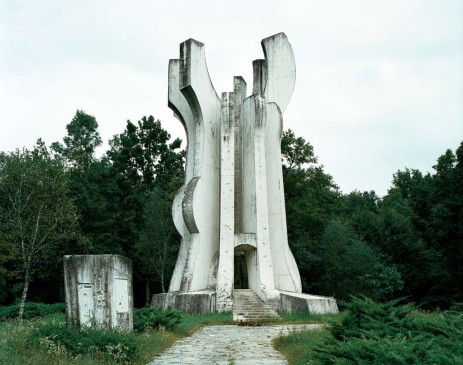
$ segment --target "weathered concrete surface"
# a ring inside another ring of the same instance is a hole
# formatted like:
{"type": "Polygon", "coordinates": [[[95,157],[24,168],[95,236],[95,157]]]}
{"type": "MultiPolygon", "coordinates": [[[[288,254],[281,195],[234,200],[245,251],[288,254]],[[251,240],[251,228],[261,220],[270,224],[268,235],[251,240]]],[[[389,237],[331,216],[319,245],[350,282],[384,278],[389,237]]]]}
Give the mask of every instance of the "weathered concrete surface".
{"type": "Polygon", "coordinates": [[[298,313],[326,314],[334,314],[339,312],[338,307],[335,299],[331,297],[326,297],[306,294],[286,292],[280,292],[280,308],[283,312],[291,314],[298,313]]]}
{"type": "Polygon", "coordinates": [[[69,255],[64,257],[65,295],[68,323],[85,327],[95,327],[107,329],[116,329],[124,331],[133,331],[133,300],[132,277],[132,262],[127,258],[117,255],[69,255]]]}
{"type": "Polygon", "coordinates": [[[287,334],[293,331],[309,329],[314,330],[321,328],[319,324],[304,324],[300,325],[277,325],[253,327],[247,327],[226,325],[205,327],[191,336],[177,342],[157,358],[147,365],[213,365],[228,365],[232,363],[236,365],[283,365],[288,364],[284,357],[272,347],[271,342],[275,337],[287,334]]]}
{"type": "Polygon", "coordinates": [[[233,320],[236,322],[255,322],[264,319],[280,319],[280,317],[274,308],[260,299],[251,289],[235,289],[233,293],[233,320]]]}
{"type": "Polygon", "coordinates": [[[160,294],[155,294],[152,298],[151,307],[164,308],[173,307],[186,313],[197,314],[208,314],[216,312],[216,292],[211,290],[185,293],[177,292],[172,292],[160,294]]]}
{"type": "Polygon", "coordinates": [[[180,60],[171,60],[169,66],[169,106],[185,127],[188,141],[187,152],[187,162],[185,183],[174,200],[173,213],[174,222],[182,238],[180,250],[173,276],[169,288],[170,292],[187,292],[204,290],[212,286],[208,279],[217,275],[210,275],[211,267],[214,263],[214,258],[219,250],[219,188],[220,180],[220,136],[221,102],[216,93],[209,76],[206,63],[204,44],[190,38],[180,45],[180,60]]]}

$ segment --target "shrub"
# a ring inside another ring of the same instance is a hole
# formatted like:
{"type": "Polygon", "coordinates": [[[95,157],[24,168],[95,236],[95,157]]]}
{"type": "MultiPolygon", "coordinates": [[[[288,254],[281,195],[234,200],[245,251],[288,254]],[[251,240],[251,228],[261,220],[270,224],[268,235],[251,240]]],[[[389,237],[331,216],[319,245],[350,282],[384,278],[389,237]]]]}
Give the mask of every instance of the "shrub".
{"type": "Polygon", "coordinates": [[[60,355],[64,353],[68,353],[72,356],[76,356],[88,354],[97,355],[103,355],[110,361],[126,363],[131,362],[137,357],[137,344],[135,335],[113,331],[85,330],[85,331],[60,325],[47,325],[47,326],[33,330],[28,339],[31,345],[40,348],[49,355],[60,355]]]}
{"type": "Polygon", "coordinates": [[[322,364],[459,364],[463,363],[463,345],[460,340],[463,336],[463,314],[455,312],[444,312],[428,313],[420,312],[412,304],[399,305],[399,300],[378,304],[366,298],[354,298],[347,305],[348,312],[340,323],[332,325],[330,330],[332,337],[328,339],[322,347],[314,353],[314,358],[322,364]]]}
{"type": "MultiPolygon", "coordinates": [[[[66,305],[64,303],[48,304],[29,302],[27,302],[25,306],[24,315],[23,319],[28,319],[35,318],[44,317],[51,314],[60,313],[65,313],[66,309],[66,305]]],[[[13,319],[18,317],[19,311],[19,305],[11,305],[9,306],[0,306],[0,321],[4,321],[8,319],[13,319]]]]}
{"type": "Polygon", "coordinates": [[[144,307],[146,308],[136,309],[134,311],[134,317],[133,322],[135,331],[141,332],[148,328],[158,328],[162,327],[166,329],[172,330],[180,324],[182,320],[182,317],[180,313],[174,309],[170,308],[166,310],[157,308],[144,307]]]}
{"type": "Polygon", "coordinates": [[[379,304],[367,298],[353,298],[351,302],[344,304],[347,310],[337,321],[332,321],[330,326],[321,331],[306,331],[275,339],[275,345],[287,358],[291,365],[307,364],[318,365],[350,365],[417,364],[429,365],[433,364],[446,365],[463,364],[463,312],[459,311],[459,306],[455,305],[454,310],[445,312],[424,312],[409,304],[400,305],[400,300],[396,300],[379,304]]]}

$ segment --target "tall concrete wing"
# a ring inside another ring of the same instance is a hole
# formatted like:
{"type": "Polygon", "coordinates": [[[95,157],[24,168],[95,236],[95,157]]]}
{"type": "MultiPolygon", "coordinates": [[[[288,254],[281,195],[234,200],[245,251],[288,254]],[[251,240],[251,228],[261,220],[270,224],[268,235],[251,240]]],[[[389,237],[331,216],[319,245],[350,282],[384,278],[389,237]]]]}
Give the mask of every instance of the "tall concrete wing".
{"type": "MultiPolygon", "coordinates": [[[[249,301],[249,296],[255,296],[261,306],[290,312],[301,311],[321,313],[337,312],[337,305],[333,298],[301,294],[301,282],[297,266],[288,244],[280,145],[283,127],[283,113],[290,101],[295,86],[296,72],[293,50],[285,34],[280,33],[262,40],[264,59],[253,61],[254,78],[252,95],[247,96],[247,84],[241,76],[233,78],[233,91],[222,93],[220,99],[212,84],[207,69],[204,44],[191,39],[180,44],[180,58],[169,61],[169,79],[168,104],[185,128],[187,140],[187,154],[185,182],[175,197],[172,208],[174,223],[182,238],[178,257],[168,293],[153,295],[152,305],[160,307],[172,306],[190,313],[230,312],[247,311],[243,302],[249,301]]],[[[247,318],[242,312],[236,318],[247,318]]]]}

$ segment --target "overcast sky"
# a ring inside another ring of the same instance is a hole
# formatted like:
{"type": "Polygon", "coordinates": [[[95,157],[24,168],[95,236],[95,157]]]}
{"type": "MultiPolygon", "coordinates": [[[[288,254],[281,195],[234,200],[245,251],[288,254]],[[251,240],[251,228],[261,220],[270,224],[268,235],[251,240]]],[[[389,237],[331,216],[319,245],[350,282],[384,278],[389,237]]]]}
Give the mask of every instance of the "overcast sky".
{"type": "Polygon", "coordinates": [[[449,148],[455,150],[463,139],[463,0],[416,1],[412,0],[346,0],[252,1],[248,0],[218,1],[187,0],[79,1],[53,0],[40,1],[0,0],[0,151],[32,146],[39,136],[49,144],[66,136],[66,127],[78,108],[96,117],[103,141],[123,131],[127,120],[135,122],[145,115],[154,115],[173,136],[184,138],[183,128],[167,106],[167,67],[169,58],[179,58],[179,43],[191,37],[205,44],[209,71],[217,93],[232,90],[233,75],[241,75],[252,86],[252,60],[263,57],[260,40],[279,32],[285,32],[294,49],[297,71],[296,85],[292,99],[284,115],[284,129],[290,128],[311,143],[319,160],[345,194],[353,190],[374,190],[381,196],[388,191],[394,171],[408,167],[430,172],[437,158],[449,148]]]}

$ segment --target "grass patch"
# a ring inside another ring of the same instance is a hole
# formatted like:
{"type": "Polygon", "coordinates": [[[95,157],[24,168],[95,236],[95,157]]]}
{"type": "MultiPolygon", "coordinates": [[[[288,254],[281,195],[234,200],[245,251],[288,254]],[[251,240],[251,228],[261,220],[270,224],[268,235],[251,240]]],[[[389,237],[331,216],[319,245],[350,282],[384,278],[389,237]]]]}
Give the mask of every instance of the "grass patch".
{"type": "Polygon", "coordinates": [[[292,332],[288,335],[278,337],[273,340],[274,347],[284,355],[290,365],[305,365],[310,364],[316,350],[322,346],[330,335],[328,330],[322,329],[323,330],[297,331],[292,332]]]}
{"type": "Polygon", "coordinates": [[[448,365],[453,364],[463,364],[463,315],[462,311],[430,312],[424,312],[409,304],[400,306],[398,300],[380,304],[374,302],[366,298],[354,298],[351,302],[347,304],[347,310],[340,320],[332,322],[330,326],[321,331],[302,331],[278,338],[274,341],[274,346],[287,357],[290,365],[301,364],[345,365],[356,364],[430,364],[448,365]]]}
{"type": "Polygon", "coordinates": [[[189,315],[183,314],[182,322],[178,325],[175,331],[177,334],[185,336],[192,334],[195,331],[204,326],[213,325],[234,325],[232,313],[214,313],[209,315],[189,315]]]}
{"type": "Polygon", "coordinates": [[[52,364],[61,365],[74,364],[78,365],[145,364],[152,360],[179,339],[189,335],[204,325],[223,324],[233,324],[231,313],[196,316],[185,315],[173,310],[163,311],[148,309],[135,310],[133,321],[138,323],[138,331],[130,334],[112,331],[80,330],[67,327],[64,314],[56,313],[42,317],[36,315],[34,319],[25,320],[22,325],[16,320],[5,320],[0,323],[0,365],[18,365],[23,364],[46,365],[52,364]]]}
{"type": "Polygon", "coordinates": [[[59,365],[74,364],[78,365],[145,364],[150,361],[183,335],[163,329],[148,329],[141,333],[133,333],[129,334],[112,331],[94,331],[90,330],[82,331],[68,328],[63,314],[55,314],[42,318],[24,321],[22,325],[15,320],[7,321],[0,323],[0,365],[21,365],[25,364],[44,365],[54,364],[59,365]]]}

